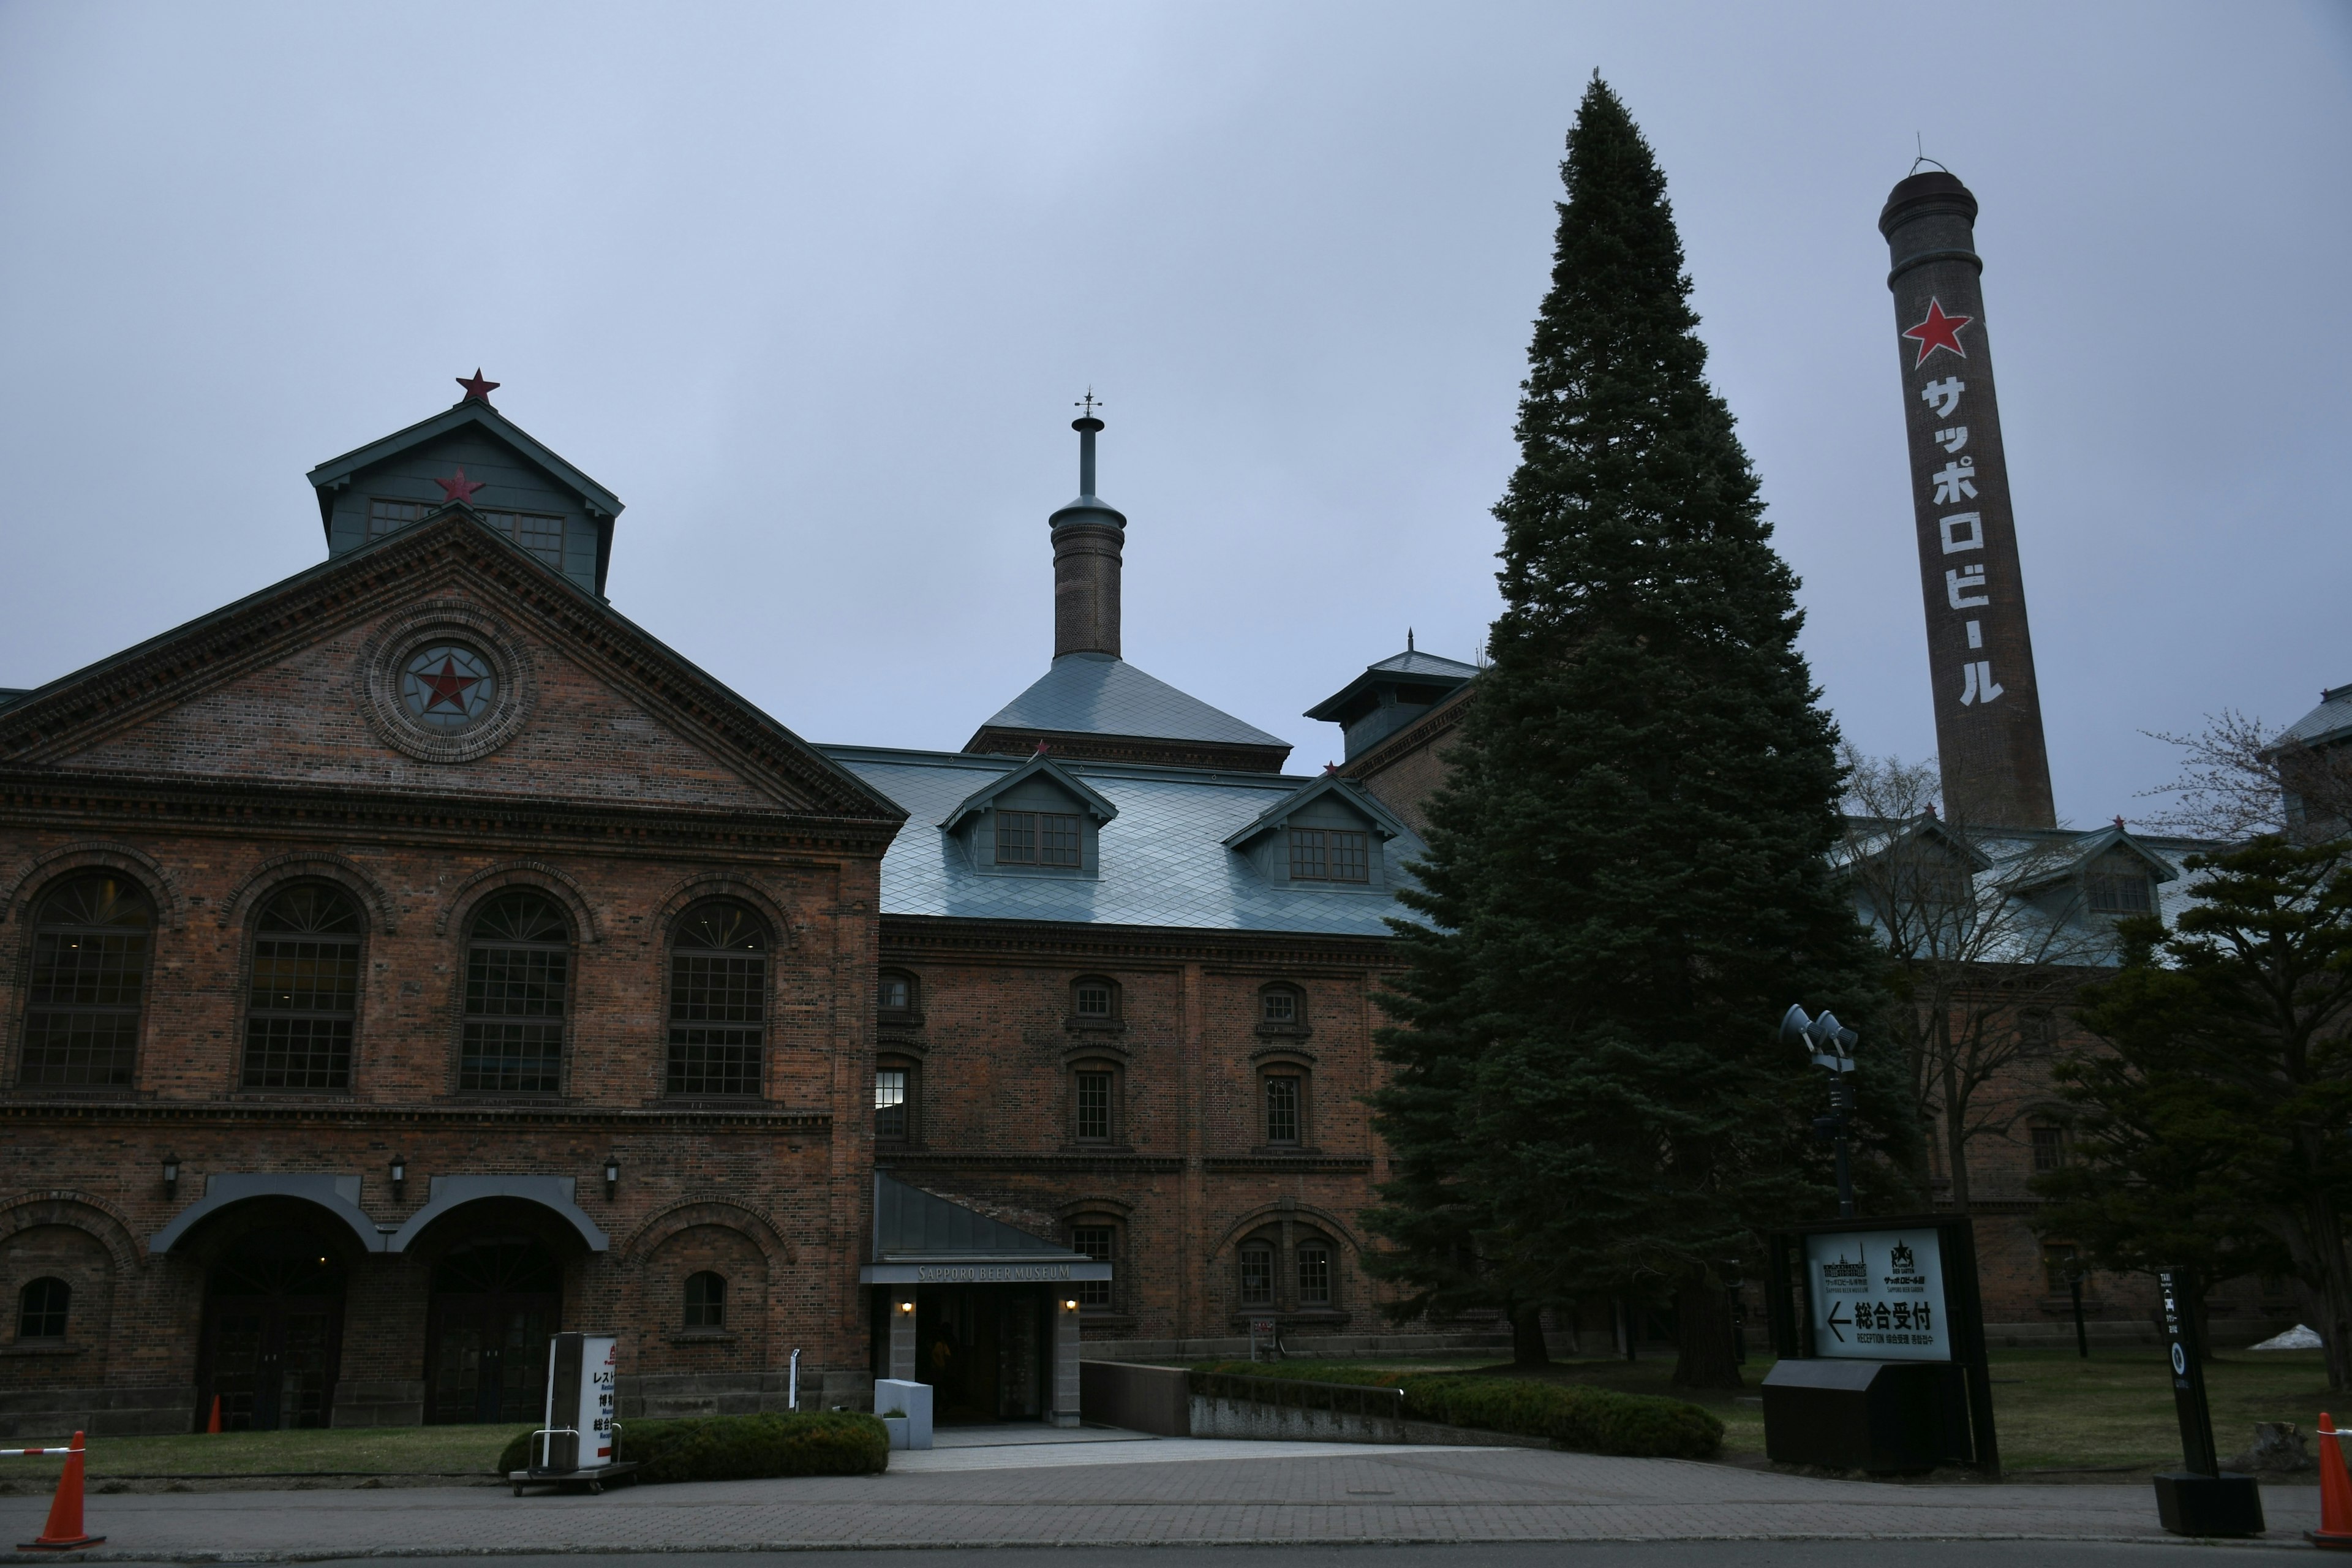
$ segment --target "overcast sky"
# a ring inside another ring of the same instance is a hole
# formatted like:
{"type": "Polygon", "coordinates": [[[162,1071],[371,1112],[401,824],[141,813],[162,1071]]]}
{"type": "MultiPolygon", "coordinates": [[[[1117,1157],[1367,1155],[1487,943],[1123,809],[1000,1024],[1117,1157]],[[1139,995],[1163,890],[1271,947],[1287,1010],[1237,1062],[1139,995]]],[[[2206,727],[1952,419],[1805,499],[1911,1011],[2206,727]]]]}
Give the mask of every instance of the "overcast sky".
{"type": "Polygon", "coordinates": [[[1548,277],[1562,135],[1595,68],[1622,94],[1667,171],[1717,383],[1738,416],[1811,617],[1804,645],[1844,732],[1868,752],[1921,757],[1934,746],[1881,203],[1923,144],[1970,185],[2060,813],[2078,825],[2143,813],[2173,759],[2142,731],[2191,728],[2225,705],[2287,722],[2351,676],[2352,5],[2336,4],[1759,6],[1635,5],[118,5],[0,3],[0,686],[35,686],[313,563],[324,550],[307,468],[438,411],[478,363],[505,413],[624,499],[609,584],[614,605],[809,739],[955,749],[1051,658],[1049,512],[1076,492],[1071,403],[1091,384],[1106,402],[1100,490],[1129,515],[1124,651],[1139,667],[1297,743],[1296,769],[1339,755],[1338,731],[1298,714],[1404,641],[1468,658],[1496,606],[1492,560],[1528,326],[1548,277]]]}

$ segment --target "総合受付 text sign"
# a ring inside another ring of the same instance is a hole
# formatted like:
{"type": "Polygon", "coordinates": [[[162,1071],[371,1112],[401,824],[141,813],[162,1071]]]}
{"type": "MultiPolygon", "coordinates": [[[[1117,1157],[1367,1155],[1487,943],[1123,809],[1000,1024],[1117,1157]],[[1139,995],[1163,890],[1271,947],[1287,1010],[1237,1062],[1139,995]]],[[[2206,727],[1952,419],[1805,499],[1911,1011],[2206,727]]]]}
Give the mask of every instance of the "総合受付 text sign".
{"type": "Polygon", "coordinates": [[[1809,1235],[1804,1239],[1813,1355],[1851,1359],[1950,1361],[1952,1343],[1937,1232],[1927,1230],[1862,1230],[1809,1235]]]}

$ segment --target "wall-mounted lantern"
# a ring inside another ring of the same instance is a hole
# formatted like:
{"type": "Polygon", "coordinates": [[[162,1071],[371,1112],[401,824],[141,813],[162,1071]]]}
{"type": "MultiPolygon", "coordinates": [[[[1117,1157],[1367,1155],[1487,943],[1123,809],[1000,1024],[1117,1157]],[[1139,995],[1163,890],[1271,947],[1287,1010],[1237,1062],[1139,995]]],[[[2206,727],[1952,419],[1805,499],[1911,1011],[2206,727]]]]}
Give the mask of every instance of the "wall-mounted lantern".
{"type": "Polygon", "coordinates": [[[166,1197],[175,1197],[180,1176],[181,1163],[176,1153],[167,1152],[163,1157],[162,1164],[162,1176],[166,1197]]]}
{"type": "Polygon", "coordinates": [[[1080,1303],[1075,1299],[1066,1299],[1062,1304],[1065,1310],[1074,1311],[1078,1309],[1080,1303]]]}
{"type": "Polygon", "coordinates": [[[620,1163],[616,1153],[609,1154],[604,1164],[603,1175],[607,1201],[615,1198],[620,1173],[620,1163]]]}
{"type": "Polygon", "coordinates": [[[898,1310],[904,1314],[912,1314],[916,1310],[916,1304],[911,1299],[898,1302],[898,1310]]]}
{"type": "Polygon", "coordinates": [[[394,1200],[402,1198],[407,1175],[404,1157],[395,1155],[390,1163],[389,1176],[394,1200]]]}

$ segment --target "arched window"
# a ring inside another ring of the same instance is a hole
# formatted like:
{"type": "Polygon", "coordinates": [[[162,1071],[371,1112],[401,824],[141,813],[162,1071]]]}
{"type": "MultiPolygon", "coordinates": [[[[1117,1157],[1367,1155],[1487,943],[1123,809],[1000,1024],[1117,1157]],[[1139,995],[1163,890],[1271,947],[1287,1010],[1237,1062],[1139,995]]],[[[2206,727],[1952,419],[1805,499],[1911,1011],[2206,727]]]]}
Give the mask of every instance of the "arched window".
{"type": "Polygon", "coordinates": [[[686,1280],[684,1326],[688,1331],[719,1331],[725,1328],[726,1282],[722,1275],[706,1270],[690,1274],[686,1280]]]}
{"type": "Polygon", "coordinates": [[[1264,1143],[1274,1148],[1301,1148],[1309,1142],[1308,1091],[1309,1081],[1306,1067],[1299,1062],[1277,1060],[1266,1063],[1260,1073],[1260,1093],[1264,1143]]]}
{"type": "Polygon", "coordinates": [[[919,1011],[919,991],[915,976],[904,971],[885,969],[878,976],[877,997],[878,1014],[883,1023],[912,1021],[919,1011]]]}
{"type": "Polygon", "coordinates": [[[352,1038],[361,972],[362,918],[352,898],[326,884],[302,883],[280,889],[263,904],[255,920],[242,1086],[266,1089],[342,1089],[350,1088],[352,1038]]]}
{"type": "Polygon", "coordinates": [[[667,1093],[683,1096],[755,1096],[761,1093],[765,1012],[767,937],[761,921],[748,908],[730,901],[711,901],[691,907],[680,920],[673,936],[667,1093]]]}
{"type": "Polygon", "coordinates": [[[1117,1060],[1088,1059],[1074,1062],[1070,1081],[1070,1135],[1074,1143],[1093,1145],[1116,1144],[1125,1141],[1123,1068],[1117,1060]]]}
{"type": "Polygon", "coordinates": [[[100,874],[73,878],[48,891],[37,910],[20,1080],[26,1087],[128,1088],[132,1084],[154,914],[144,894],[124,878],[100,874]]]}
{"type": "Polygon", "coordinates": [[[474,917],[469,933],[459,1081],[460,1090],[499,1093],[560,1093],[571,952],[569,922],[562,907],[546,894],[519,887],[493,896],[474,917]]]}
{"type": "Polygon", "coordinates": [[[54,1277],[42,1277],[28,1282],[21,1290],[17,1336],[20,1341],[61,1340],[66,1335],[71,1291],[67,1282],[54,1277]]]}

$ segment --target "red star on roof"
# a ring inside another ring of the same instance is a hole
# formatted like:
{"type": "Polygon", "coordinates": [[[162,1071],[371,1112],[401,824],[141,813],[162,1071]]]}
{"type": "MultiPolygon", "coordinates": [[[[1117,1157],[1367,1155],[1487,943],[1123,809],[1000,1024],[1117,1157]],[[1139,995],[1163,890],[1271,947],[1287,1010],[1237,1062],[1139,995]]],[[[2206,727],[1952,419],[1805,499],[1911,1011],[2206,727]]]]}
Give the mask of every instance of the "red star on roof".
{"type": "Polygon", "coordinates": [[[427,712],[445,704],[462,714],[467,710],[467,695],[472,686],[479,683],[481,678],[460,675],[457,670],[453,658],[446,657],[439,672],[418,673],[416,679],[429,694],[424,709],[427,712]]]}
{"type": "Polygon", "coordinates": [[[467,480],[461,464],[457,469],[454,479],[437,479],[433,481],[444,489],[446,500],[470,502],[475,492],[485,486],[485,482],[467,480]]]}
{"type": "Polygon", "coordinates": [[[1914,368],[1925,363],[1931,353],[1938,349],[1947,349],[1964,359],[1968,355],[1957,338],[1959,330],[1972,322],[1973,317],[1947,315],[1941,309],[1939,300],[1931,298],[1927,317],[1917,325],[1904,331],[1900,335],[1916,341],[1919,346],[1914,368]]]}
{"type": "Polygon", "coordinates": [[[467,391],[463,402],[478,401],[488,403],[488,392],[499,387],[501,384],[483,379],[481,369],[478,368],[471,378],[453,378],[467,391]]]}

